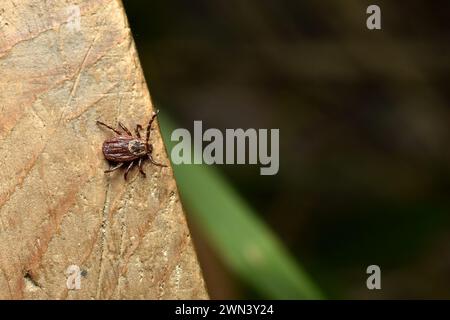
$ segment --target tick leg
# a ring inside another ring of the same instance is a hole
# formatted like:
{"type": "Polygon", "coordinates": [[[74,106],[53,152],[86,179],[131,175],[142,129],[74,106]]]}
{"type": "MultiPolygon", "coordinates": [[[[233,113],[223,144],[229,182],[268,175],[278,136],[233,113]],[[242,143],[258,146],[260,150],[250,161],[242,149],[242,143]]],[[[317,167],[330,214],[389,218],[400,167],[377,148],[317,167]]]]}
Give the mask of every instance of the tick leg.
{"type": "Polygon", "coordinates": [[[105,173],[109,173],[114,171],[118,169],[123,166],[124,163],[119,163],[119,164],[109,169],[104,171],[105,173]]]}
{"type": "Polygon", "coordinates": [[[143,172],[142,163],[142,158],[140,158],[138,163],[138,167],[140,172],[143,176],[145,179],[146,175],[144,171],[143,172]]]}
{"type": "Polygon", "coordinates": [[[147,127],[146,138],[146,143],[148,144],[149,139],[150,135],[151,128],[152,124],[156,117],[159,112],[159,110],[155,111],[157,112],[154,112],[149,122],[147,127]]]}
{"type": "Polygon", "coordinates": [[[127,176],[130,170],[133,166],[134,165],[134,161],[132,161],[127,168],[124,174],[124,179],[127,180],[127,176]]]}
{"type": "Polygon", "coordinates": [[[130,136],[132,136],[132,135],[128,128],[125,126],[120,122],[118,122],[119,126],[130,136]]]}
{"type": "Polygon", "coordinates": [[[136,135],[139,139],[141,138],[140,131],[141,129],[142,131],[142,126],[139,124],[137,124],[135,129],[135,133],[136,135]]]}
{"type": "Polygon", "coordinates": [[[167,167],[166,165],[155,162],[154,159],[153,159],[151,154],[148,154],[148,157],[151,163],[157,166],[163,167],[167,167]]]}
{"type": "Polygon", "coordinates": [[[96,121],[97,124],[102,125],[118,134],[118,135],[122,135],[123,134],[119,131],[104,123],[100,121],[96,121]]]}

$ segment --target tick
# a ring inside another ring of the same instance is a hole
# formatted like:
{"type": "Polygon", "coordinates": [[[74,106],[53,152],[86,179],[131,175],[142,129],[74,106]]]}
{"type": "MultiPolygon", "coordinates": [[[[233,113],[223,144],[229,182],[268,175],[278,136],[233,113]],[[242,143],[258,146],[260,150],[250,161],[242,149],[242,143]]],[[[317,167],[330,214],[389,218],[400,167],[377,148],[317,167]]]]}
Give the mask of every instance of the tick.
{"type": "Polygon", "coordinates": [[[147,126],[145,139],[141,137],[140,131],[143,129],[141,125],[137,123],[135,130],[135,136],[120,122],[118,122],[119,127],[123,130],[123,132],[97,120],[97,124],[101,125],[115,132],[116,136],[103,142],[102,150],[105,158],[114,164],[110,169],[104,171],[106,174],[112,172],[120,168],[126,163],[127,167],[124,174],[124,179],[127,180],[127,175],[132,168],[137,162],[140,173],[145,177],[146,175],[142,167],[143,161],[147,159],[154,165],[162,167],[167,167],[165,165],[155,162],[152,156],[153,147],[149,142],[151,127],[158,113],[153,113],[153,114],[147,126]]]}

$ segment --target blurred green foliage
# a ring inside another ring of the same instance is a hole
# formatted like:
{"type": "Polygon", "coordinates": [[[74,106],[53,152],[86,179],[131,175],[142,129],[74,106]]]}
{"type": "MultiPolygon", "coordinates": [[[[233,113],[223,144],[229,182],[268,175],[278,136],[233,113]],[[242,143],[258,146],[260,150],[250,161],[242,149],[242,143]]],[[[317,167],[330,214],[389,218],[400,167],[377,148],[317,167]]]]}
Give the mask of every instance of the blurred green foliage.
{"type": "MultiPolygon", "coordinates": [[[[263,298],[282,299],[317,299],[323,297],[318,289],[308,276],[296,262],[276,237],[232,187],[214,168],[203,165],[173,165],[178,186],[183,202],[189,209],[191,216],[196,220],[224,260],[224,262],[246,282],[256,289],[263,298]]],[[[170,135],[175,127],[166,114],[160,114],[159,119],[161,129],[169,154],[174,144],[170,139],[170,135]]]]}
{"type": "Polygon", "coordinates": [[[152,96],[164,106],[164,112],[176,116],[177,125],[190,129],[194,120],[202,120],[207,128],[280,128],[280,173],[271,177],[261,177],[254,166],[175,167],[187,213],[209,233],[214,250],[200,250],[205,277],[210,281],[210,297],[245,298],[280,296],[273,290],[279,277],[271,279],[275,284],[255,283],[255,274],[261,275],[260,269],[251,270],[244,253],[237,253],[241,242],[220,243],[215,233],[231,236],[241,233],[265,248],[264,242],[250,230],[271,230],[277,237],[275,248],[281,243],[294,256],[287,261],[299,260],[328,298],[449,298],[450,268],[450,161],[449,142],[450,97],[448,88],[450,69],[449,48],[450,22],[448,15],[448,0],[423,1],[417,0],[381,1],[383,31],[369,32],[365,26],[367,1],[229,0],[154,0],[124,2],[152,96]],[[229,189],[240,216],[245,212],[243,225],[229,224],[236,211],[220,207],[223,195],[211,195],[213,189],[222,193],[229,189]],[[366,290],[366,267],[371,264],[379,264],[382,271],[382,290],[366,290]],[[233,279],[215,259],[217,253],[242,277],[233,279]],[[223,179],[218,170],[233,185],[222,190],[223,179]],[[249,291],[241,283],[253,283],[254,291],[249,291]],[[198,209],[201,205],[210,207],[206,215],[198,209]],[[188,199],[203,193],[197,202],[188,199]],[[209,184],[200,184],[197,179],[203,179],[209,184]],[[219,209],[228,212],[219,216],[219,209]],[[193,170],[185,174],[182,169],[193,170]]]}

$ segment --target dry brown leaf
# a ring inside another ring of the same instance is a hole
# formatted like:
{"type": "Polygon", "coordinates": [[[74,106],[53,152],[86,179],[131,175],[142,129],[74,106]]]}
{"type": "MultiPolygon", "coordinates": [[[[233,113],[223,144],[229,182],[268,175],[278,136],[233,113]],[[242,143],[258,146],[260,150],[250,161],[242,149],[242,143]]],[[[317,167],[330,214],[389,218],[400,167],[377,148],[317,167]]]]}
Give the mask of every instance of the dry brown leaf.
{"type": "MultiPolygon", "coordinates": [[[[19,2],[3,1],[0,12],[0,299],[17,299],[147,299],[208,298],[181,206],[171,167],[161,169],[146,162],[147,179],[142,178],[136,169],[130,173],[128,182],[124,182],[121,170],[106,176],[103,172],[108,166],[101,152],[101,143],[113,133],[96,126],[97,119],[114,125],[119,120],[130,127],[147,122],[153,109],[122,4],[117,0],[73,1],[70,5],[65,1],[24,0],[19,2]],[[67,290],[67,267],[75,264],[87,273],[81,278],[81,290],[67,290]]],[[[152,132],[155,160],[169,164],[158,128],[152,132]]]]}

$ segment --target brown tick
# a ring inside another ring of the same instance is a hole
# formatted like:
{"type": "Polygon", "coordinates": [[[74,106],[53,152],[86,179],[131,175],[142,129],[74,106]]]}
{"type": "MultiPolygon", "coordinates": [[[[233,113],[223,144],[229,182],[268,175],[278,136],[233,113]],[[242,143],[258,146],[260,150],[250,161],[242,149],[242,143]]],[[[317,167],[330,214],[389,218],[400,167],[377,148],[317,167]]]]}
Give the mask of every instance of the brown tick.
{"type": "Polygon", "coordinates": [[[104,172],[107,173],[117,170],[125,164],[128,165],[124,175],[124,179],[127,180],[128,173],[137,162],[140,173],[145,177],[146,175],[142,167],[142,163],[147,157],[153,165],[163,167],[167,166],[154,161],[152,155],[153,148],[149,141],[152,124],[158,113],[153,113],[146,130],[146,135],[145,139],[141,138],[140,132],[142,129],[142,125],[136,125],[135,132],[136,138],[120,121],[118,125],[124,131],[122,132],[98,120],[97,124],[104,126],[115,132],[117,135],[110,139],[105,140],[102,147],[103,153],[106,159],[115,164],[115,165],[104,172]]]}

